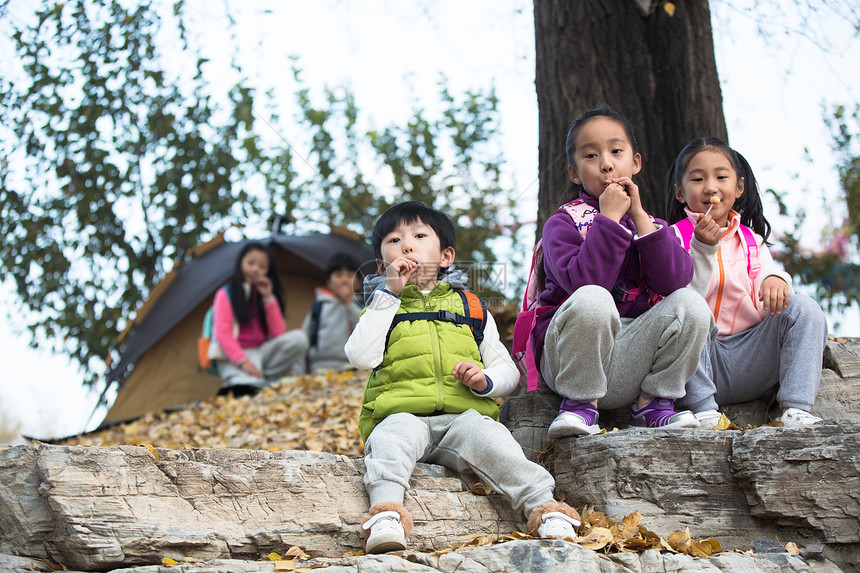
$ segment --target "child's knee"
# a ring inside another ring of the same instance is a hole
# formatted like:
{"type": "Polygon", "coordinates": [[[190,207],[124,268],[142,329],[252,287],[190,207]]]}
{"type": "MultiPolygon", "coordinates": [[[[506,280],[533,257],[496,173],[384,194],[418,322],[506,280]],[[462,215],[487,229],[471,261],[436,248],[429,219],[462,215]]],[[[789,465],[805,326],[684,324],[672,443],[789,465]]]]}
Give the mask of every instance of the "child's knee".
{"type": "Polygon", "coordinates": [[[797,320],[803,320],[821,328],[826,330],[826,318],[824,312],[816,301],[807,295],[795,293],[791,297],[789,301],[789,305],[786,311],[797,320]]]}
{"type": "Polygon", "coordinates": [[[690,289],[684,288],[674,292],[666,298],[664,302],[671,300],[684,329],[700,330],[707,334],[714,325],[713,314],[704,298],[701,295],[690,289]]]}
{"type": "Polygon", "coordinates": [[[611,293],[602,287],[591,285],[586,285],[575,291],[561,306],[558,312],[567,320],[573,320],[582,329],[603,325],[614,320],[619,320],[617,307],[611,293]]]}
{"type": "Polygon", "coordinates": [[[397,412],[386,417],[375,427],[368,440],[373,437],[374,433],[378,436],[384,434],[390,434],[396,436],[409,436],[427,432],[427,426],[416,415],[406,412],[397,412]]]}

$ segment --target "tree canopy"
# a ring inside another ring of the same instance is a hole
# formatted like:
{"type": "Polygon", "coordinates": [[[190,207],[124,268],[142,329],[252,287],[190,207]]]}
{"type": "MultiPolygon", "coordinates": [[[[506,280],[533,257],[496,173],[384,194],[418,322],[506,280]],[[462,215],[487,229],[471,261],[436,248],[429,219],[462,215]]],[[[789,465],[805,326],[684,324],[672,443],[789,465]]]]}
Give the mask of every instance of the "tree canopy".
{"type": "MultiPolygon", "coordinates": [[[[439,112],[417,106],[403,124],[369,128],[348,87],[306,85],[299,61],[291,71],[298,88],[286,98],[300,132],[287,128],[282,97],[250,82],[234,59],[229,79],[213,72],[208,55],[190,40],[185,2],[74,0],[38,5],[20,18],[0,2],[0,32],[15,54],[3,62],[0,93],[0,279],[13,284],[35,339],[76,358],[93,376],[109,356],[113,341],[154,283],[197,244],[234,225],[290,214],[298,220],[290,230],[322,230],[329,222],[366,234],[379,212],[403,199],[423,200],[449,213],[458,224],[458,261],[474,261],[480,279],[493,280],[494,240],[516,241],[518,208],[503,176],[504,160],[498,146],[498,101],[492,88],[455,94],[441,81],[438,91],[439,112]]],[[[706,8],[713,3],[607,1],[547,2],[534,3],[537,46],[537,92],[540,110],[540,219],[554,208],[565,191],[562,147],[566,126],[584,107],[607,102],[627,112],[642,129],[648,189],[659,189],[667,161],[691,136],[704,132],[722,134],[725,129],[706,8]],[[708,101],[707,114],[689,112],[708,101]]],[[[786,242],[786,267],[804,281],[820,285],[822,298],[851,292],[851,261],[801,249],[799,228],[786,242]],[[813,270],[789,266],[799,260],[813,270]]],[[[857,198],[846,190],[856,182],[856,120],[845,110],[833,120],[834,133],[846,133],[842,177],[849,203],[848,253],[856,253],[857,198]]]]}
{"type": "Polygon", "coordinates": [[[434,115],[416,107],[406,126],[391,125],[375,132],[365,129],[351,93],[346,88],[326,88],[321,96],[302,83],[299,67],[292,70],[299,87],[294,95],[295,112],[306,132],[300,146],[270,135],[283,132],[269,94],[260,95],[233,63],[237,80],[222,94],[209,78],[207,56],[188,44],[183,3],[178,1],[170,14],[159,13],[162,5],[147,1],[130,5],[116,0],[77,0],[38,7],[30,20],[4,22],[20,66],[0,80],[0,279],[13,280],[31,332],[82,363],[91,384],[110,354],[116,336],[154,284],[176,261],[180,263],[194,246],[226,228],[279,214],[305,221],[342,225],[366,235],[376,217],[391,204],[406,199],[422,200],[448,213],[459,224],[458,259],[486,267],[493,263],[492,238],[510,234],[516,219],[510,191],[503,186],[500,156],[492,141],[498,127],[496,97],[492,90],[453,95],[443,83],[438,90],[442,112],[434,115]]]}

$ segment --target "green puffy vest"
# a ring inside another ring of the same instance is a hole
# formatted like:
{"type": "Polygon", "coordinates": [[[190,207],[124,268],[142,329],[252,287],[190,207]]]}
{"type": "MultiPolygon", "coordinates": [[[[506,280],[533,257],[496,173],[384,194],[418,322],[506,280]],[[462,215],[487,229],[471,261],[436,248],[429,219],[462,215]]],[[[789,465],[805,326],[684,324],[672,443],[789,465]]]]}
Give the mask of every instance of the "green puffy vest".
{"type": "MultiPolygon", "coordinates": [[[[483,366],[478,346],[469,326],[438,320],[407,320],[396,324],[390,332],[382,362],[370,375],[365,391],[358,424],[362,440],[366,441],[373,428],[387,416],[401,412],[423,415],[443,413],[461,413],[471,408],[498,421],[499,405],[494,399],[477,396],[452,375],[455,363],[467,360],[483,366]]],[[[462,298],[448,283],[438,282],[426,296],[414,285],[407,285],[401,293],[401,304],[397,313],[447,311],[461,315],[465,314],[462,298]]]]}

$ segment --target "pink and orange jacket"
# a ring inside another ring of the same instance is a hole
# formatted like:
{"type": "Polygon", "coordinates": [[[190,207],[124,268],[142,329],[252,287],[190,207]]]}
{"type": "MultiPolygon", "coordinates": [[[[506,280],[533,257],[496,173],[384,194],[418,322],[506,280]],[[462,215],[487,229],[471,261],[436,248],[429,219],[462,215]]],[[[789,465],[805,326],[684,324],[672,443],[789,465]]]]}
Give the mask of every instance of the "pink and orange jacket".
{"type": "MultiPolygon", "coordinates": [[[[782,279],[791,287],[792,279],[788,274],[778,268],[761,236],[754,234],[758,247],[761,270],[754,279],[749,275],[747,249],[739,234],[740,215],[731,210],[727,226],[718,245],[706,245],[694,237],[689,244],[694,266],[693,278],[689,286],[704,297],[713,313],[720,337],[742,332],[760,323],[766,314],[758,295],[762,281],[769,276],[776,276],[782,279]]],[[[695,224],[698,214],[687,210],[687,215],[695,224]]],[[[673,228],[680,239],[680,233],[674,224],[673,228]]]]}
{"type": "MultiPolygon", "coordinates": [[[[252,316],[248,324],[240,326],[235,319],[229,297],[226,288],[221,288],[217,291],[213,304],[214,308],[213,319],[213,334],[220,347],[233,364],[238,364],[247,359],[243,348],[254,348],[263,344],[267,339],[276,337],[285,332],[286,328],[284,318],[277,300],[273,300],[264,305],[269,333],[267,337],[256,315],[252,316]]],[[[250,304],[255,305],[255,297],[260,296],[255,288],[250,291],[250,304]]]]}

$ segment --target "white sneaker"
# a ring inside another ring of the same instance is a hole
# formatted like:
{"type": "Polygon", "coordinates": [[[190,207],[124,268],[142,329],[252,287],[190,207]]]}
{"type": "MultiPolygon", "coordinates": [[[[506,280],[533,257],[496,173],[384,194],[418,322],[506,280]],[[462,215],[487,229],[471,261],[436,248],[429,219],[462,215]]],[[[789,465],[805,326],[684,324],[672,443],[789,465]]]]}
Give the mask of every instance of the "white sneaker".
{"type": "Polygon", "coordinates": [[[548,538],[565,539],[571,541],[575,541],[577,537],[575,530],[580,524],[580,522],[561,512],[548,512],[541,516],[542,522],[538,529],[538,535],[542,538],[548,538]]]}
{"type": "Polygon", "coordinates": [[[365,530],[370,530],[369,536],[365,542],[365,553],[374,554],[405,550],[406,542],[404,530],[400,522],[400,514],[395,511],[383,511],[373,516],[361,526],[365,530]]]}
{"type": "Polygon", "coordinates": [[[557,439],[562,437],[586,435],[591,435],[597,433],[600,429],[596,419],[594,424],[588,424],[586,420],[581,416],[572,412],[561,412],[553,421],[548,429],[548,437],[551,439],[557,439]]]}
{"type": "Polygon", "coordinates": [[[712,429],[717,425],[722,416],[722,412],[712,409],[695,413],[695,417],[700,423],[701,429],[712,429]]]}
{"type": "Polygon", "coordinates": [[[822,419],[813,415],[806,411],[796,408],[788,408],[777,421],[781,421],[784,427],[791,428],[799,428],[822,421],[822,419]]]}

